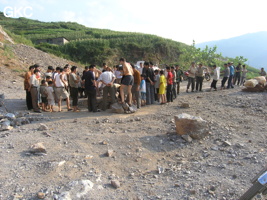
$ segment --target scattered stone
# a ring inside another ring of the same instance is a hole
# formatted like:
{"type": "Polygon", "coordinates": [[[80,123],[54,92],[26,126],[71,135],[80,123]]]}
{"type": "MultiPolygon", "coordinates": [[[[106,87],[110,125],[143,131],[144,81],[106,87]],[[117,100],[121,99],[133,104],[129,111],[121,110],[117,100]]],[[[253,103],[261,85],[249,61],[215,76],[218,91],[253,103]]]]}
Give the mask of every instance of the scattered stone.
{"type": "Polygon", "coordinates": [[[107,145],[109,143],[107,141],[103,141],[102,144],[103,145],[107,145]]]}
{"type": "Polygon", "coordinates": [[[72,200],[71,196],[69,192],[63,192],[58,196],[57,200],[72,200]]]}
{"type": "Polygon", "coordinates": [[[175,183],[174,186],[176,187],[180,187],[180,184],[179,183],[175,183]]]}
{"type": "Polygon", "coordinates": [[[194,140],[188,135],[182,135],[181,137],[186,141],[190,143],[194,140]]]}
{"type": "Polygon", "coordinates": [[[116,189],[120,187],[121,186],[119,181],[117,180],[111,180],[111,185],[116,189]]]}
{"type": "Polygon", "coordinates": [[[47,125],[43,124],[40,124],[40,128],[39,126],[38,131],[42,131],[47,130],[49,129],[47,125]]]}
{"type": "Polygon", "coordinates": [[[46,153],[46,149],[44,145],[42,144],[44,143],[39,142],[41,143],[37,143],[31,146],[30,147],[29,152],[34,153],[34,154],[37,153],[46,153]]]}
{"type": "Polygon", "coordinates": [[[16,118],[16,116],[12,113],[8,113],[4,116],[7,118],[11,120],[17,119],[16,118]]]}
{"type": "Polygon", "coordinates": [[[1,122],[0,132],[1,131],[11,130],[14,128],[11,126],[11,122],[9,120],[5,119],[1,122]]]}
{"type": "Polygon", "coordinates": [[[165,172],[165,169],[162,167],[158,167],[158,173],[161,174],[165,172]]]}
{"type": "Polygon", "coordinates": [[[196,194],[196,190],[191,190],[189,191],[190,195],[195,195],[196,194]]]}
{"type": "Polygon", "coordinates": [[[216,189],[216,187],[215,186],[211,186],[210,189],[211,191],[215,191],[216,189]]]}
{"type": "Polygon", "coordinates": [[[136,117],[135,120],[136,121],[141,121],[141,118],[140,117],[136,117]]]}
{"type": "Polygon", "coordinates": [[[86,155],[85,159],[92,159],[94,157],[91,155],[86,155]]]}
{"type": "Polygon", "coordinates": [[[212,195],[216,194],[213,192],[215,191],[210,190],[208,190],[208,193],[212,195]]]}
{"type": "Polygon", "coordinates": [[[14,120],[14,124],[17,126],[25,125],[26,124],[30,124],[30,122],[28,118],[24,117],[19,117],[21,118],[16,118],[16,120],[14,120]]]}
{"type": "Polygon", "coordinates": [[[61,160],[58,164],[59,167],[64,165],[66,162],[64,159],[62,162],[61,160]]]}
{"type": "Polygon", "coordinates": [[[114,113],[123,114],[124,112],[124,110],[121,104],[117,103],[115,103],[111,105],[112,112],[114,113]]]}
{"type": "Polygon", "coordinates": [[[225,146],[231,146],[232,144],[228,141],[224,141],[223,144],[225,146]]]}
{"type": "Polygon", "coordinates": [[[177,134],[182,135],[189,135],[191,138],[196,139],[201,139],[208,135],[209,134],[209,130],[207,122],[200,117],[191,116],[191,115],[184,113],[182,113],[182,114],[174,116],[176,126],[176,130],[177,134]]]}
{"type": "Polygon", "coordinates": [[[182,103],[180,106],[180,108],[189,108],[189,106],[190,108],[189,103],[182,103]]]}
{"type": "Polygon", "coordinates": [[[111,156],[115,153],[114,152],[113,150],[108,150],[106,154],[108,157],[113,157],[111,156]]]}
{"type": "Polygon", "coordinates": [[[42,192],[38,192],[37,195],[38,198],[40,199],[44,199],[46,195],[44,195],[46,194],[42,192]]]}
{"type": "Polygon", "coordinates": [[[52,136],[48,133],[46,132],[41,133],[47,137],[51,137],[52,136]]]}

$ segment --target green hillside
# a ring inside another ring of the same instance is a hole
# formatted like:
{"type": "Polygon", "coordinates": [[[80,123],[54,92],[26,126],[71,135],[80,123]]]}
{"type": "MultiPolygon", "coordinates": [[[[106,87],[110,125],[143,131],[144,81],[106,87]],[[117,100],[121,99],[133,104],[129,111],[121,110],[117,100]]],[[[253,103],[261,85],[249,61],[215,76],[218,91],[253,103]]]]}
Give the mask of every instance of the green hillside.
{"type": "MultiPolygon", "coordinates": [[[[224,62],[232,61],[236,64],[239,62],[243,63],[247,60],[241,56],[234,58],[225,58],[220,54],[216,53],[216,47],[202,49],[196,48],[194,44],[190,46],[185,44],[153,35],[147,34],[127,32],[121,32],[104,29],[89,28],[77,23],[69,22],[42,22],[37,20],[33,20],[25,18],[7,18],[0,11],[0,24],[16,42],[34,46],[39,49],[46,52],[87,65],[93,63],[100,65],[105,62],[112,66],[118,64],[119,57],[124,57],[129,61],[134,63],[139,60],[144,60],[151,61],[160,65],[180,64],[183,69],[187,69],[192,61],[200,62],[207,66],[215,64],[222,66],[224,62]],[[55,45],[44,43],[36,45],[36,40],[41,39],[57,38],[58,37],[64,37],[71,42],[64,45],[55,45]]],[[[250,68],[249,77],[257,75],[254,68],[250,68]]]]}
{"type": "Polygon", "coordinates": [[[0,25],[10,32],[16,35],[22,36],[34,43],[35,43],[37,39],[44,39],[60,37],[64,37],[70,41],[67,45],[61,46],[46,44],[35,45],[35,47],[48,52],[86,64],[91,63],[95,63],[99,64],[104,61],[114,65],[118,60],[119,57],[126,57],[129,61],[134,62],[141,59],[151,60],[157,63],[172,63],[177,62],[183,49],[188,47],[187,45],[167,39],[152,35],[138,33],[120,32],[102,29],[89,28],[79,24],[70,22],[41,22],[37,20],[32,20],[24,18],[19,18],[17,19],[4,17],[2,13],[0,13],[0,25]]]}

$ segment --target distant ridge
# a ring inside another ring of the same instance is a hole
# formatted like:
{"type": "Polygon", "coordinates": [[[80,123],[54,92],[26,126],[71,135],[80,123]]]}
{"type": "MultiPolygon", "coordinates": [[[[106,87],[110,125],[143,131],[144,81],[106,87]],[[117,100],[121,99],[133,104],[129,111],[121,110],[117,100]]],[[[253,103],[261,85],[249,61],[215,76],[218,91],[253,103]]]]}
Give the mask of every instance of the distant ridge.
{"type": "Polygon", "coordinates": [[[253,67],[258,68],[264,67],[267,71],[267,31],[263,31],[261,32],[251,33],[232,38],[214,41],[207,42],[196,44],[196,47],[200,48],[204,48],[206,45],[210,47],[217,46],[217,53],[221,52],[224,56],[231,57],[242,56],[248,59],[248,64],[253,67]]]}

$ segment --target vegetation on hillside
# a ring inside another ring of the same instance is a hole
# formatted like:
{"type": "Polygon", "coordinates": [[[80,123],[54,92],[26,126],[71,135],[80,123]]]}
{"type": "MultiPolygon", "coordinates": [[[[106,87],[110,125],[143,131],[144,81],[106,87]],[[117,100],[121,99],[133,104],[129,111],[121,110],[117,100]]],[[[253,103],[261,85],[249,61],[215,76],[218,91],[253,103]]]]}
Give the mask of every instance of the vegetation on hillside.
{"type": "MultiPolygon", "coordinates": [[[[242,57],[230,58],[225,58],[220,54],[216,53],[217,46],[211,48],[207,46],[205,49],[196,48],[194,42],[191,46],[178,42],[153,35],[139,33],[121,32],[104,29],[89,28],[77,23],[69,22],[41,22],[37,20],[32,20],[24,18],[6,18],[0,11],[0,23],[11,37],[18,43],[33,45],[37,48],[46,52],[87,65],[93,63],[99,65],[103,62],[106,62],[110,65],[118,64],[118,59],[123,56],[129,61],[134,63],[139,60],[148,60],[160,65],[180,64],[183,69],[187,69],[192,61],[202,63],[207,66],[215,64],[222,66],[224,62],[232,61],[236,64],[240,62],[241,64],[245,63],[246,59],[242,57]],[[61,46],[45,43],[35,45],[37,39],[48,39],[58,37],[64,37],[71,42],[61,46]]],[[[258,70],[249,67],[249,76],[253,76],[258,73],[258,70]]]]}

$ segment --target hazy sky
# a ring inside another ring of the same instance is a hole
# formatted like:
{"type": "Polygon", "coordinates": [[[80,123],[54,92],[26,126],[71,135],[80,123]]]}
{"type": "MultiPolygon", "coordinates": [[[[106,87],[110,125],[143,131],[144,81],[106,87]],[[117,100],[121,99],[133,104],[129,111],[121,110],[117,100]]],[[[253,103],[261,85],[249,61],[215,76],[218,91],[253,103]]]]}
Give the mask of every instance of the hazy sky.
{"type": "Polygon", "coordinates": [[[10,13],[10,8],[20,10],[16,14],[18,18],[19,12],[23,15],[24,9],[27,16],[33,15],[29,18],[47,22],[52,21],[70,21],[79,23],[88,27],[109,29],[119,31],[124,31],[148,33],[171,39],[189,44],[194,40],[198,43],[215,40],[224,39],[250,33],[261,31],[267,31],[266,18],[267,20],[266,0],[170,0],[97,0],[4,0],[0,0],[0,11],[4,11],[7,6],[11,7],[5,10],[10,13]]]}

